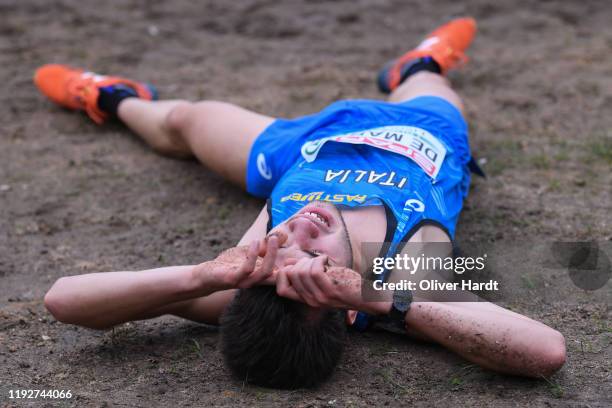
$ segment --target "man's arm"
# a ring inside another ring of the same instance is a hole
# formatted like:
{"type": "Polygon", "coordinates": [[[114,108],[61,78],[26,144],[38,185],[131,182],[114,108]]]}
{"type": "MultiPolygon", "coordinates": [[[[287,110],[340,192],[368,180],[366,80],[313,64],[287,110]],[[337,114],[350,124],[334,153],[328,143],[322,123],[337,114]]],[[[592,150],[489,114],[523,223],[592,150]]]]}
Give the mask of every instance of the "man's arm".
{"type": "Polygon", "coordinates": [[[414,302],[406,316],[407,332],[430,339],[444,346],[478,365],[503,373],[534,377],[549,376],[561,368],[565,361],[565,341],[563,335],[550,327],[521,315],[486,302],[414,302]]]}
{"type": "MultiPolygon", "coordinates": [[[[565,342],[563,336],[557,331],[541,323],[487,302],[434,302],[415,299],[406,316],[406,327],[407,333],[419,338],[437,342],[467,359],[486,368],[504,373],[534,377],[548,376],[558,370],[565,362],[565,342]]],[[[277,279],[277,292],[282,296],[306,303],[313,307],[332,307],[365,311],[372,314],[387,314],[391,308],[391,301],[368,302],[363,299],[361,288],[363,281],[360,274],[348,268],[326,267],[325,256],[312,259],[305,259],[280,269],[277,279]]]]}
{"type": "Polygon", "coordinates": [[[97,329],[104,329],[123,322],[141,319],[156,315],[154,311],[170,304],[192,298],[210,295],[214,292],[214,285],[204,266],[176,266],[136,272],[130,271],[86,274],[60,278],[51,288],[45,296],[45,305],[58,321],[97,329]]]}
{"type": "Polygon", "coordinates": [[[227,302],[230,294],[209,296],[216,292],[262,284],[273,284],[275,279],[275,261],[278,248],[278,237],[272,237],[265,242],[253,241],[249,247],[238,247],[227,250],[214,260],[194,266],[184,266],[161,268],[138,272],[116,272],[87,274],[61,278],[54,284],[45,297],[45,306],[59,321],[97,329],[104,329],[123,322],[147,318],[169,313],[184,314],[200,321],[215,320],[214,314],[223,310],[219,302],[227,302]],[[262,261],[257,256],[265,255],[262,261]],[[199,301],[190,303],[194,298],[199,301]]]}
{"type": "MultiPolygon", "coordinates": [[[[59,321],[96,329],[106,329],[118,324],[133,320],[140,320],[170,314],[205,323],[216,323],[227,304],[233,299],[235,289],[221,287],[213,278],[219,280],[220,274],[211,274],[210,268],[215,263],[207,262],[197,265],[168,267],[149,270],[87,274],[60,278],[45,295],[45,306],[59,321]]],[[[241,239],[238,245],[246,245],[265,236],[268,217],[265,206],[253,224],[241,239]]]]}

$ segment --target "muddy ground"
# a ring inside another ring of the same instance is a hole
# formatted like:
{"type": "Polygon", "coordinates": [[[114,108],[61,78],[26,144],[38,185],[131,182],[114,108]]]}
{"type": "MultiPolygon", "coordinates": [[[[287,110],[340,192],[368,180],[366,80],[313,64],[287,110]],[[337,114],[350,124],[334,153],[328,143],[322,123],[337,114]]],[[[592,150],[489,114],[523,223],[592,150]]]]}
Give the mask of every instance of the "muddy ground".
{"type": "Polygon", "coordinates": [[[56,278],[72,274],[201,262],[235,243],[263,205],[193,162],[160,158],[119,125],[97,127],[83,116],[58,109],[39,95],[30,80],[35,68],[43,63],[60,62],[149,81],[157,85],[163,98],[221,99],[276,116],[293,116],[310,113],[339,98],[379,98],[373,79],[381,63],[416,44],[425,33],[452,16],[470,14],[478,20],[480,32],[471,50],[471,64],[450,77],[466,101],[474,153],[486,162],[487,180],[475,180],[458,228],[458,241],[504,244],[533,241],[612,240],[612,129],[612,10],[607,1],[471,1],[464,4],[448,0],[418,2],[375,0],[347,1],[112,1],[0,0],[0,395],[0,405],[117,406],[550,406],[609,407],[612,403],[610,285],[591,293],[573,287],[563,270],[535,268],[520,274],[523,289],[500,303],[559,329],[566,337],[569,358],[563,369],[549,380],[527,380],[496,375],[470,365],[441,348],[382,333],[350,334],[347,352],[333,378],[317,390],[285,392],[246,386],[230,377],[217,350],[217,330],[170,317],[125,325],[110,332],[97,332],[55,323],[40,301],[56,278]],[[74,397],[64,402],[9,400],[9,389],[71,389],[74,397]]]}

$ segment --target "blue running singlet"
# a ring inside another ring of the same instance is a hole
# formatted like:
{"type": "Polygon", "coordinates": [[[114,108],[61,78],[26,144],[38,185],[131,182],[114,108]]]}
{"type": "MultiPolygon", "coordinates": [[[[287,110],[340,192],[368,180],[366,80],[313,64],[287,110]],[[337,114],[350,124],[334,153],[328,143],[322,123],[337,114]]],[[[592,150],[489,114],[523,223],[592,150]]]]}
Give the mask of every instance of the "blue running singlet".
{"type": "Polygon", "coordinates": [[[456,108],[439,97],[419,97],[406,102],[397,104],[379,101],[353,100],[336,102],[317,114],[290,120],[279,119],[272,123],[256,140],[250,154],[247,173],[247,191],[259,197],[270,198],[271,227],[278,225],[312,201],[319,200],[350,207],[383,204],[393,214],[395,223],[388,255],[395,254],[401,241],[406,241],[423,223],[432,223],[442,227],[453,240],[457,220],[469,187],[470,175],[468,164],[470,159],[466,122],[456,108]]]}

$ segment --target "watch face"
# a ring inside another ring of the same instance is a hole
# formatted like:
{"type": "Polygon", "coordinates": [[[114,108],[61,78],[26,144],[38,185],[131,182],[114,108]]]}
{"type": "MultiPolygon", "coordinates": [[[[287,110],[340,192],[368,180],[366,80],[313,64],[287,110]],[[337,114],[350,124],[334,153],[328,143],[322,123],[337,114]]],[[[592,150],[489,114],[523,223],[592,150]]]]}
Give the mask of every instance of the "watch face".
{"type": "Polygon", "coordinates": [[[393,295],[393,306],[401,312],[406,312],[409,308],[412,301],[412,291],[395,291],[393,295]]]}

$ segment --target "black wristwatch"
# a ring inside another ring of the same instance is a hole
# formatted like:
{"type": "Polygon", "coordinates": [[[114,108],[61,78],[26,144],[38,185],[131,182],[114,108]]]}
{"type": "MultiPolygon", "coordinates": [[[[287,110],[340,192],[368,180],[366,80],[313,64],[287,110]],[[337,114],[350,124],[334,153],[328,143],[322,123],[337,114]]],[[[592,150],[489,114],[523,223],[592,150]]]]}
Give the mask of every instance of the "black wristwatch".
{"type": "Polygon", "coordinates": [[[376,325],[387,330],[401,333],[405,333],[405,317],[410,308],[413,298],[412,292],[409,290],[396,290],[393,294],[393,302],[390,311],[385,315],[378,318],[376,322],[376,325]]]}
{"type": "Polygon", "coordinates": [[[412,291],[408,290],[396,290],[393,295],[393,301],[391,309],[389,313],[388,312],[388,317],[397,323],[400,327],[404,328],[405,324],[405,319],[406,315],[410,308],[413,298],[412,291]]]}

